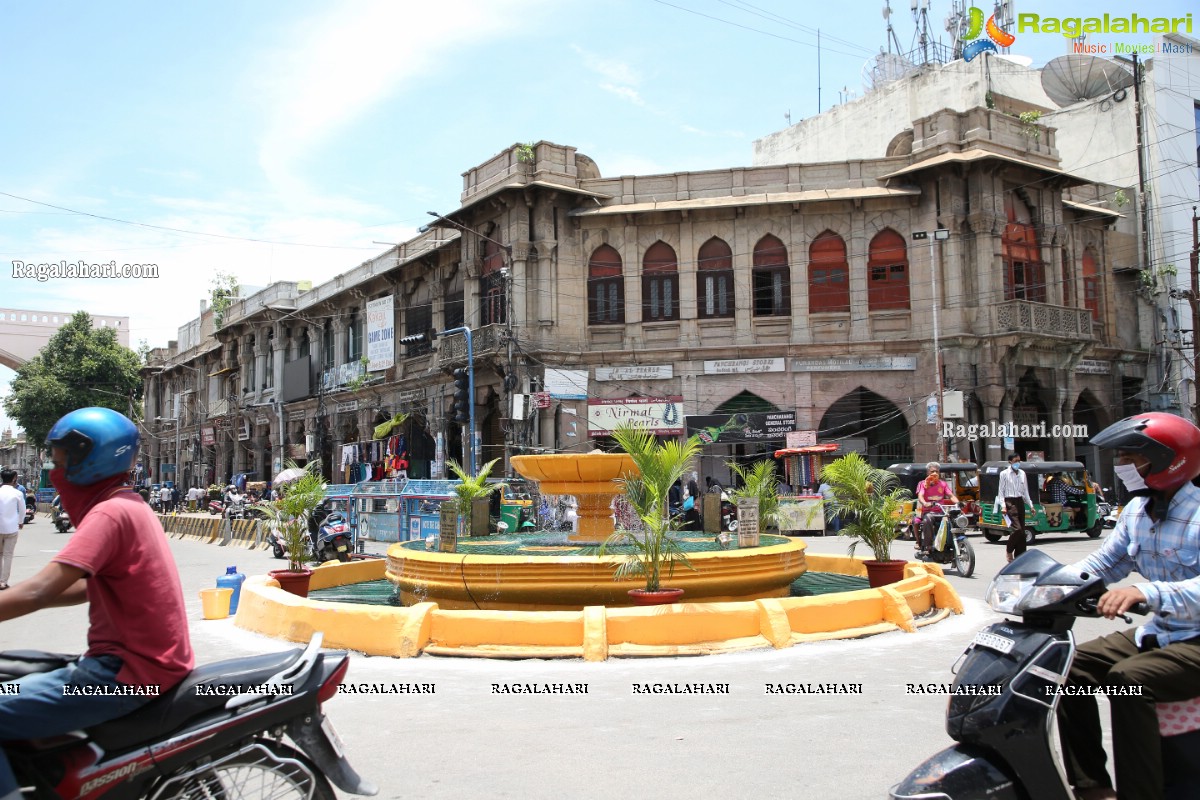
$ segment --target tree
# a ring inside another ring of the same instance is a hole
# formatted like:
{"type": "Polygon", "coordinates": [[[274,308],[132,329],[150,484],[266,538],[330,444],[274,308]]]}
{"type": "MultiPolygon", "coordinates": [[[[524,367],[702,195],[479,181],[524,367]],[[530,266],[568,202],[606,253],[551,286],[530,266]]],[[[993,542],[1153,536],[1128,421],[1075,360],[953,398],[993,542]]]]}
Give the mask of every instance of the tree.
{"type": "Polygon", "coordinates": [[[134,417],[140,407],[143,386],[139,371],[141,365],[137,353],[118,343],[114,328],[94,328],[89,313],[80,310],[52,337],[39,354],[17,369],[10,394],[4,401],[5,412],[26,431],[28,441],[40,444],[58,419],[72,410],[92,406],[109,408],[134,417]]]}
{"type": "Polygon", "coordinates": [[[211,282],[210,305],[214,315],[214,327],[219,330],[223,325],[225,313],[232,305],[239,295],[241,287],[236,276],[230,273],[225,273],[217,271],[211,282]]]}

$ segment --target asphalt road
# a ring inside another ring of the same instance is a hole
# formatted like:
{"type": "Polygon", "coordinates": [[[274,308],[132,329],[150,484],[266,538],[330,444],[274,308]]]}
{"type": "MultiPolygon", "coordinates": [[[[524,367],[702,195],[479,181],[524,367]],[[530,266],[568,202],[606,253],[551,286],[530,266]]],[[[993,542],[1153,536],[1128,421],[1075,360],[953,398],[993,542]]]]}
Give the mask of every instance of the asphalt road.
{"type": "MultiPolygon", "coordinates": [[[[911,634],[896,632],[856,640],[804,644],[787,649],[691,658],[613,659],[603,663],[548,660],[499,661],[425,656],[410,660],[354,655],[348,678],[350,682],[434,684],[432,694],[342,694],[326,706],[360,772],[380,785],[383,798],[661,798],[713,797],[878,799],[920,761],[951,743],[942,728],[946,696],[911,692],[907,684],[950,683],[950,668],[979,628],[996,618],[981,602],[989,580],[1004,562],[1004,548],[975,535],[978,569],[971,580],[949,575],[966,604],[966,613],[911,634]],[[648,684],[727,684],[727,694],[645,694],[637,688],[648,684]],[[497,692],[507,686],[545,683],[583,685],[587,692],[552,694],[497,692]],[[767,686],[783,684],[834,684],[852,693],[773,694],[767,686]]],[[[268,553],[172,540],[171,545],[180,570],[198,661],[207,662],[293,646],[234,628],[230,620],[203,621],[198,594],[231,564],[247,574],[260,574],[279,565],[268,553]]],[[[0,625],[0,648],[26,647],[71,652],[85,647],[86,612],[78,608],[48,610],[0,625]]],[[[12,581],[34,574],[66,541],[42,514],[20,534],[12,581]]],[[[1078,561],[1099,543],[1077,534],[1039,539],[1037,545],[1062,562],[1078,561]]],[[[812,552],[843,553],[848,540],[819,536],[806,539],[812,552]]],[[[1081,641],[1116,628],[1105,621],[1080,621],[1075,633],[1081,641]]],[[[894,556],[910,557],[912,543],[896,542],[894,556]]]]}

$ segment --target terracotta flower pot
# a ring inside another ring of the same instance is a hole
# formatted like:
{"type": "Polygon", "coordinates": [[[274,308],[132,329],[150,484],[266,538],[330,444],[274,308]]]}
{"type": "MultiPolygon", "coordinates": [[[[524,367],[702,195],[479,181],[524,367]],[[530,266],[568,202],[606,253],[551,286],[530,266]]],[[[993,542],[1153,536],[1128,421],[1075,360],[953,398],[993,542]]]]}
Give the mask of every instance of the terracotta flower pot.
{"type": "Polygon", "coordinates": [[[866,560],[865,564],[867,569],[869,585],[872,588],[877,588],[898,582],[904,578],[904,570],[907,562],[903,560],[894,560],[884,561],[866,560]]]}
{"type": "Polygon", "coordinates": [[[637,606],[648,606],[677,603],[684,593],[682,588],[662,588],[656,591],[648,591],[644,589],[632,589],[627,592],[637,606]]]}
{"type": "Polygon", "coordinates": [[[268,575],[277,581],[283,590],[301,597],[307,597],[312,570],[305,569],[300,571],[280,570],[269,571],[268,575]]]}

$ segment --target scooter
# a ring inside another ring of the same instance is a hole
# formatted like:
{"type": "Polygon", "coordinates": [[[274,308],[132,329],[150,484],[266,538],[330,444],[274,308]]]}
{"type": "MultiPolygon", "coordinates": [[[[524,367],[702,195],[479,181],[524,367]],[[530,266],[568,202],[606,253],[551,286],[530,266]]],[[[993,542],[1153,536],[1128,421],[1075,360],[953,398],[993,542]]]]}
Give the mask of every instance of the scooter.
{"type": "Polygon", "coordinates": [[[957,505],[941,504],[934,504],[925,512],[924,519],[931,520],[935,531],[928,555],[920,560],[942,564],[951,565],[962,578],[969,578],[973,573],[976,561],[975,553],[965,533],[969,523],[968,518],[957,505]],[[940,533],[940,528],[943,523],[948,527],[944,536],[940,533]],[[937,546],[940,539],[942,547],[937,546]]]}
{"type": "Polygon", "coordinates": [[[210,515],[221,516],[224,514],[225,504],[219,499],[215,499],[208,502],[206,509],[210,515]]]}
{"type": "Polygon", "coordinates": [[[65,533],[71,528],[72,524],[67,511],[61,504],[55,504],[52,508],[52,521],[59,533],[65,533]]]}
{"type": "MultiPolygon", "coordinates": [[[[5,750],[26,798],[86,798],[98,800],[152,800],[251,797],[334,799],[331,783],[348,793],[371,796],[379,789],[359,776],[344,756],[344,747],[321,705],[336,696],[350,664],[346,652],[321,652],[321,633],[316,633],[306,648],[224,661],[197,668],[182,683],[127,716],[60,737],[5,743],[5,750]]],[[[25,650],[0,654],[0,681],[61,668],[74,658],[25,650]]]]}
{"type": "Polygon", "coordinates": [[[25,515],[24,524],[29,524],[34,521],[37,509],[36,506],[36,499],[34,495],[27,495],[25,499],[25,515]]]}
{"type": "MultiPolygon", "coordinates": [[[[1077,617],[1097,617],[1096,601],[1107,590],[1100,578],[1065,567],[1040,550],[1030,550],[1003,568],[988,587],[986,600],[994,611],[1023,619],[992,624],[978,634],[959,660],[947,710],[946,732],[959,743],[931,757],[888,792],[892,800],[1069,800],[1073,797],[1053,739],[1060,688],[1065,682],[1077,649],[1071,629],[1077,617]]],[[[1167,786],[1166,800],[1200,797],[1200,728],[1163,738],[1163,763],[1167,786]]],[[[1176,703],[1158,703],[1160,724],[1184,709],[1200,709],[1200,699],[1176,703]]],[[[1147,613],[1143,603],[1133,611],[1147,613]]]]}
{"type": "Polygon", "coordinates": [[[339,512],[333,512],[326,515],[320,522],[316,536],[312,539],[312,546],[314,557],[320,564],[335,559],[342,562],[350,562],[353,549],[353,538],[350,527],[344,517],[339,512]]]}

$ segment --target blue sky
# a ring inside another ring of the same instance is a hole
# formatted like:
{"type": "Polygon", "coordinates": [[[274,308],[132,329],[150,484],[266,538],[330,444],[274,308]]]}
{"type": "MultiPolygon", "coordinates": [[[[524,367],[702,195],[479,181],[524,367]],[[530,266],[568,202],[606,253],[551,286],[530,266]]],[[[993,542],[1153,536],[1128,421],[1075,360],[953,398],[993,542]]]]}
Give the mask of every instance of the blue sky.
{"type": "MultiPolygon", "coordinates": [[[[457,208],[462,173],[516,142],[547,140],[576,147],[595,160],[604,176],[750,165],[753,140],[818,112],[816,28],[821,29],[821,108],[836,104],[843,89],[862,95],[862,65],[886,43],[882,0],[817,5],[786,0],[444,0],[436,4],[403,2],[217,2],[196,3],[8,3],[0,16],[0,69],[5,77],[5,119],[0,138],[0,305],[65,313],[81,310],[131,317],[132,344],[165,345],[180,325],[195,317],[216,270],[233,273],[250,286],[277,280],[327,280],[406,238],[428,220],[425,211],[457,208]],[[11,261],[157,263],[158,280],[32,281],[11,278],[11,261]]],[[[1012,50],[1040,64],[1066,50],[1061,36],[1024,36],[1012,50]]],[[[911,47],[915,28],[908,1],[897,0],[892,18],[902,48],[911,47]]],[[[1017,11],[1078,16],[1080,2],[1017,3],[1017,11]]],[[[1188,4],[1174,0],[1142,4],[1143,15],[1183,15],[1188,4]]],[[[929,15],[935,34],[948,41],[942,25],[951,4],[934,1],[929,15]]],[[[1128,14],[1128,4],[1115,2],[1086,12],[1128,14]]],[[[0,394],[13,374],[0,366],[0,394]]]]}

